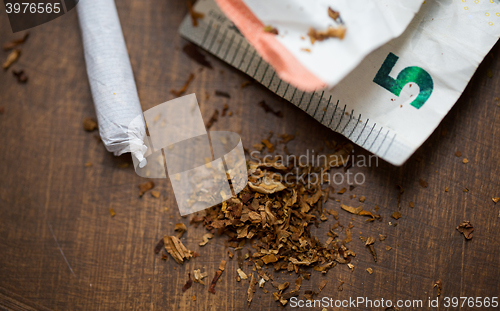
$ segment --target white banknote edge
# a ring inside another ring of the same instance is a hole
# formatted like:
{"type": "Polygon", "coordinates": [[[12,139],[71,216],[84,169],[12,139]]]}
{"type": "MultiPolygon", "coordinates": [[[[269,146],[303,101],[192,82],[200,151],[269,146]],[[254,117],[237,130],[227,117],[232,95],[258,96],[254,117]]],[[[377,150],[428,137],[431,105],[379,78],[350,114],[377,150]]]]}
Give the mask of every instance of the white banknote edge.
{"type": "Polygon", "coordinates": [[[306,93],[298,90],[279,79],[272,68],[263,61],[232,24],[221,12],[212,0],[197,2],[195,9],[206,14],[198,27],[193,27],[188,15],[180,27],[181,35],[251,76],[271,90],[308,113],[324,125],[348,138],[357,144],[395,165],[401,165],[410,157],[435,129],[460,96],[479,64],[498,39],[500,32],[500,8],[499,2],[474,2],[467,6],[464,2],[444,0],[424,3],[422,8],[403,35],[373,52],[349,75],[335,89],[306,93]],[[419,88],[413,83],[413,88],[406,84],[399,97],[372,81],[390,52],[400,57],[389,74],[395,79],[399,72],[408,67],[419,67],[429,72],[435,84],[432,94],[419,110],[410,105],[419,92],[419,88]],[[433,57],[429,59],[420,53],[430,53],[433,57]],[[464,45],[470,49],[458,49],[464,45]],[[442,37],[451,37],[447,41],[442,37]]]}

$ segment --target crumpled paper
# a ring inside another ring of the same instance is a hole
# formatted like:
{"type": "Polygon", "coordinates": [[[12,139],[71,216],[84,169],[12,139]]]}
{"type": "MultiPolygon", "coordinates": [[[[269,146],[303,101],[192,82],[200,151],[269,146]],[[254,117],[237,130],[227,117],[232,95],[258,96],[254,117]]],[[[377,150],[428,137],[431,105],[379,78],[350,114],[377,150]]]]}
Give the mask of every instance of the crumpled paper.
{"type": "MultiPolygon", "coordinates": [[[[198,0],[195,10],[207,14],[198,27],[193,27],[188,16],[183,22],[180,29],[181,34],[251,76],[277,94],[302,109],[324,125],[348,138],[353,142],[395,165],[402,165],[433,132],[461,95],[478,66],[500,37],[500,0],[442,0],[426,1],[401,36],[388,42],[372,52],[353,70],[332,89],[327,88],[311,92],[304,92],[281,80],[272,67],[267,66],[245,41],[239,32],[245,33],[244,29],[235,30],[230,20],[226,19],[213,0],[198,0]]],[[[272,16],[277,12],[269,11],[265,22],[273,25],[272,16]]],[[[333,70],[325,62],[322,74],[327,75],[333,70]]],[[[365,27],[370,28],[370,24],[366,22],[365,27]]],[[[340,12],[346,14],[348,9],[340,12]]]]}
{"type": "Polygon", "coordinates": [[[263,58],[272,65],[282,79],[303,90],[312,91],[326,86],[331,87],[335,86],[349,73],[372,51],[402,34],[420,8],[423,0],[317,0],[313,1],[293,0],[215,0],[219,6],[263,58]],[[329,27],[345,27],[347,30],[344,39],[330,38],[313,44],[308,36],[309,29],[325,30],[329,27]],[[291,71],[301,65],[317,79],[303,79],[303,74],[291,71]],[[278,30],[277,36],[264,33],[262,25],[271,26],[278,30]],[[340,13],[340,18],[335,22],[328,14],[328,7],[340,13]],[[276,39],[279,44],[272,44],[276,39]]]}

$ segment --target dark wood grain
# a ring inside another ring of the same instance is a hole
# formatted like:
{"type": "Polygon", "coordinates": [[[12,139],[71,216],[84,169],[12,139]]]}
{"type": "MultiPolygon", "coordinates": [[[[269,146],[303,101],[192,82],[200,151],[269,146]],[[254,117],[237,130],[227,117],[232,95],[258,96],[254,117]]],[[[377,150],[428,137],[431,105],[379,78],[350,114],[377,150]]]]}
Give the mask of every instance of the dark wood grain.
{"type": "MultiPolygon", "coordinates": [[[[95,115],[86,73],[77,17],[74,9],[65,16],[30,30],[30,38],[22,47],[23,55],[13,68],[25,70],[30,79],[26,85],[17,84],[10,71],[0,72],[0,106],[6,108],[0,119],[0,310],[258,310],[279,308],[271,295],[257,289],[251,308],[246,305],[247,282],[235,282],[237,261],[230,259],[214,296],[198,283],[183,294],[181,289],[193,269],[207,270],[212,279],[222,257],[227,258],[223,237],[216,238],[203,248],[198,246],[205,229],[189,227],[182,240],[186,246],[202,254],[181,267],[171,259],[166,262],[152,252],[156,243],[164,234],[173,234],[173,224],[190,220],[179,216],[169,180],[158,180],[156,189],[161,191],[160,200],[147,195],[139,199],[137,185],[145,181],[135,174],[132,167],[122,168],[122,163],[130,163],[130,156],[114,157],[89,133],[82,131],[82,118],[95,115]],[[116,217],[110,218],[109,207],[115,209],[116,217]]],[[[304,281],[301,290],[317,289],[322,279],[329,279],[320,295],[338,299],[361,297],[392,299],[428,299],[437,295],[432,283],[439,279],[443,282],[443,296],[500,296],[500,205],[495,205],[490,198],[500,195],[500,102],[494,100],[500,95],[500,47],[498,43],[482,64],[459,101],[428,141],[400,168],[381,161],[377,167],[353,167],[352,172],[366,175],[366,182],[350,192],[336,196],[343,204],[361,204],[351,194],[366,196],[365,208],[372,210],[377,204],[384,221],[372,223],[340,211],[340,223],[353,223],[353,241],[348,245],[356,252],[354,272],[341,264],[324,275],[314,272],[310,281],[304,281]],[[376,264],[359,238],[387,234],[387,241],[374,243],[380,260],[376,264]],[[467,241],[454,229],[462,220],[470,220],[475,226],[473,241],[467,241]],[[397,209],[397,183],[404,188],[401,206],[402,218],[396,221],[389,216],[397,209]],[[418,179],[425,179],[430,186],[424,189],[419,184],[418,179]],[[453,155],[458,149],[463,153],[462,159],[453,155]],[[336,290],[341,281],[345,281],[342,292],[336,290]],[[371,276],[365,270],[369,266],[375,271],[371,276]],[[486,73],[488,69],[494,73],[491,79],[486,73]],[[409,207],[408,201],[416,202],[414,208],[409,207]],[[463,165],[463,156],[471,162],[463,165]],[[385,252],[386,244],[394,248],[385,252]]],[[[326,129],[306,114],[257,84],[241,89],[240,84],[248,77],[209,55],[214,70],[202,68],[181,52],[185,41],[178,36],[177,28],[188,9],[182,0],[148,1],[116,1],[142,104],[144,110],[173,98],[170,89],[180,89],[191,72],[197,75],[188,90],[197,94],[204,120],[208,121],[214,110],[228,104],[234,115],[220,118],[211,130],[230,130],[240,133],[244,146],[250,147],[272,132],[298,135],[288,148],[298,155],[325,147],[324,139],[342,140],[340,136],[326,129]],[[262,100],[285,115],[283,119],[264,113],[257,103],[262,100]],[[230,93],[230,99],[213,96],[216,89],[230,93]]],[[[0,43],[16,38],[11,32],[5,12],[0,11],[0,43]]],[[[314,232],[323,239],[334,220],[330,219],[314,232]]],[[[278,281],[296,279],[288,273],[276,273],[278,281]]],[[[340,210],[339,203],[330,200],[326,207],[340,210]]],[[[357,147],[356,154],[368,154],[357,147]]]]}

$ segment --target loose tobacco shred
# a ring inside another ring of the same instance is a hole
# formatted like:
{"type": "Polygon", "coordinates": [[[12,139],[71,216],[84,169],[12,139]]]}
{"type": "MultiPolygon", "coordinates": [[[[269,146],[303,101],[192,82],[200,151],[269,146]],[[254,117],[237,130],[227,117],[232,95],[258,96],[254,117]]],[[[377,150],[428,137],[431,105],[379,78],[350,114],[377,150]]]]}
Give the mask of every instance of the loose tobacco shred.
{"type": "Polygon", "coordinates": [[[241,250],[239,249],[236,251],[237,255],[237,259],[238,265],[240,269],[243,268],[244,261],[241,250]]]}
{"type": "Polygon", "coordinates": [[[164,240],[165,248],[167,251],[173,258],[178,264],[183,264],[185,260],[188,260],[193,257],[193,252],[188,250],[177,237],[173,236],[164,236],[164,240]]]}
{"type": "Polygon", "coordinates": [[[253,148],[256,150],[260,152],[261,151],[262,151],[265,146],[263,145],[265,144],[259,143],[256,144],[255,145],[254,143],[253,148]]]}
{"type": "Polygon", "coordinates": [[[247,291],[248,297],[247,296],[248,305],[249,307],[253,299],[253,295],[255,291],[256,283],[257,283],[254,277],[254,274],[252,273],[250,282],[249,287],[247,291]]]}
{"type": "Polygon", "coordinates": [[[400,206],[401,201],[401,197],[404,192],[404,190],[402,186],[398,185],[395,186],[399,189],[398,196],[398,201],[397,205],[400,210],[401,208],[401,204],[400,206]]]}
{"type": "Polygon", "coordinates": [[[177,231],[177,238],[180,239],[187,230],[187,228],[185,224],[181,223],[176,223],[174,227],[174,231],[177,231]]]}
{"type": "Polygon", "coordinates": [[[281,182],[273,180],[274,179],[265,178],[261,184],[257,185],[250,182],[248,183],[248,187],[254,191],[259,193],[266,194],[270,194],[281,191],[287,188],[286,187],[286,186],[281,183],[281,182]]]}
{"type": "Polygon", "coordinates": [[[291,298],[292,297],[297,297],[299,294],[299,290],[292,290],[288,292],[281,295],[280,299],[280,303],[282,300],[285,301],[291,298]]]}
{"type": "Polygon", "coordinates": [[[163,249],[164,245],[164,240],[162,237],[162,240],[161,238],[155,247],[154,250],[155,254],[157,254],[163,249]]]}
{"type": "Polygon", "coordinates": [[[206,58],[205,54],[203,54],[197,46],[191,43],[189,43],[183,46],[183,52],[190,58],[199,64],[207,68],[212,69],[214,69],[213,68],[211,64],[206,58]]]}
{"type": "Polygon", "coordinates": [[[194,74],[191,73],[188,79],[180,90],[176,90],[172,89],[169,91],[174,95],[178,97],[182,96],[187,89],[194,78],[195,77],[194,74]]]}
{"type": "Polygon", "coordinates": [[[98,127],[97,121],[95,119],[88,117],[83,119],[83,127],[85,131],[91,132],[97,129],[98,127]]]}
{"type": "Polygon", "coordinates": [[[216,109],[206,125],[207,130],[208,130],[212,127],[214,123],[218,121],[219,111],[216,109]]]}
{"type": "Polygon", "coordinates": [[[424,180],[423,179],[419,179],[419,183],[421,187],[426,188],[428,187],[428,183],[424,180]]]}
{"type": "Polygon", "coordinates": [[[203,234],[202,240],[203,238],[203,242],[201,242],[200,241],[199,246],[205,246],[209,241],[209,239],[213,238],[213,234],[209,233],[208,233],[204,235],[203,234]]]}
{"type": "Polygon", "coordinates": [[[342,281],[341,281],[339,286],[338,287],[338,291],[343,291],[343,284],[346,282],[342,281]]]}
{"type": "Polygon", "coordinates": [[[285,144],[294,139],[295,137],[294,135],[286,134],[282,134],[284,135],[280,135],[280,136],[282,140],[280,142],[284,144],[285,144]]]}
{"type": "Polygon", "coordinates": [[[393,218],[397,220],[402,217],[401,213],[399,212],[393,212],[391,216],[393,218]]]}
{"type": "Polygon", "coordinates": [[[263,31],[269,33],[276,35],[280,34],[279,33],[278,30],[274,27],[270,25],[268,25],[264,27],[263,31]]]}
{"type": "Polygon", "coordinates": [[[442,287],[442,282],[440,279],[436,281],[433,287],[436,288],[437,288],[437,296],[440,296],[441,295],[442,287]]]}
{"type": "Polygon", "coordinates": [[[372,255],[375,262],[377,262],[377,255],[373,244],[375,243],[375,238],[369,236],[365,243],[365,245],[369,250],[371,254],[372,255]]]}
{"type": "Polygon", "coordinates": [[[281,291],[282,291],[289,287],[289,282],[285,282],[283,283],[278,286],[278,290],[281,291]]]}
{"type": "Polygon", "coordinates": [[[142,184],[140,184],[138,185],[139,191],[139,197],[141,197],[149,190],[153,189],[155,185],[154,182],[150,181],[147,182],[142,184]]]}
{"type": "Polygon", "coordinates": [[[182,292],[183,292],[187,291],[190,287],[191,289],[192,283],[193,285],[193,280],[191,278],[191,273],[188,273],[188,280],[184,286],[182,288],[182,292]]]}
{"type": "Polygon", "coordinates": [[[360,206],[356,208],[342,204],[341,203],[341,208],[346,211],[353,214],[363,216],[369,216],[373,218],[366,220],[368,221],[372,221],[376,218],[381,217],[378,215],[374,216],[371,212],[363,210],[364,209],[360,206]]]}
{"type": "MultiPolygon", "coordinates": [[[[277,290],[278,288],[278,292],[277,293],[273,293],[273,296],[275,296],[275,299],[279,300],[279,301],[283,306],[287,304],[288,300],[286,299],[288,299],[294,295],[296,291],[292,291],[292,296],[288,296],[288,293],[284,294],[283,295],[283,291],[287,289],[289,286],[289,282],[285,282],[285,283],[278,285],[277,290]]],[[[297,293],[298,295],[298,290],[297,293]]]]}
{"type": "Polygon", "coordinates": [[[243,272],[245,271],[243,271],[239,268],[238,267],[237,272],[238,274],[241,279],[246,279],[249,277],[243,272]]]}
{"type": "Polygon", "coordinates": [[[250,85],[251,83],[252,85],[252,81],[245,81],[241,83],[240,88],[244,88],[250,85]]]}
{"type": "Polygon", "coordinates": [[[319,291],[321,292],[326,285],[328,281],[326,280],[322,280],[319,285],[319,291]]]}
{"type": "Polygon", "coordinates": [[[271,108],[263,99],[260,103],[259,101],[259,106],[261,106],[264,110],[267,113],[271,112],[271,113],[280,118],[283,118],[283,113],[280,111],[276,111],[271,108]]]}
{"type": "Polygon", "coordinates": [[[215,275],[212,281],[208,290],[210,293],[215,294],[215,287],[219,278],[222,274],[222,271],[218,270],[215,275]]]}
{"type": "Polygon", "coordinates": [[[17,49],[15,49],[9,54],[6,60],[3,64],[2,66],[4,70],[7,70],[11,65],[17,61],[21,54],[21,50],[17,49]]]}
{"type": "Polygon", "coordinates": [[[274,152],[275,148],[273,144],[267,139],[264,139],[261,141],[263,145],[267,148],[270,153],[274,152]]]}
{"type": "Polygon", "coordinates": [[[219,268],[219,270],[223,271],[225,270],[225,266],[227,262],[224,260],[223,259],[220,263],[219,268]]]}
{"type": "Polygon", "coordinates": [[[24,72],[24,70],[18,70],[20,71],[13,70],[12,72],[13,74],[16,78],[18,82],[23,84],[27,82],[28,81],[28,77],[24,72]]]}
{"type": "Polygon", "coordinates": [[[318,293],[311,290],[306,290],[304,294],[304,297],[307,299],[312,301],[314,296],[317,296],[318,294],[318,293]]]}
{"type": "Polygon", "coordinates": [[[198,25],[198,19],[202,19],[204,18],[204,14],[199,12],[196,12],[193,7],[192,3],[193,2],[189,0],[187,1],[188,9],[189,13],[191,17],[193,27],[197,27],[198,25]]]}
{"type": "Polygon", "coordinates": [[[273,263],[278,261],[278,259],[274,254],[270,254],[268,255],[267,255],[261,258],[264,263],[265,264],[267,265],[269,263],[273,263]]]}
{"type": "Polygon", "coordinates": [[[473,238],[473,234],[474,228],[470,221],[463,221],[462,223],[458,225],[456,229],[461,233],[462,233],[467,240],[469,240],[473,238]]]}
{"type": "Polygon", "coordinates": [[[194,279],[194,281],[199,283],[203,285],[205,285],[204,281],[203,283],[203,278],[207,277],[208,275],[208,273],[207,272],[201,273],[200,269],[198,269],[193,271],[194,279]]]}
{"type": "Polygon", "coordinates": [[[221,116],[225,116],[227,111],[228,111],[229,107],[226,103],[223,107],[223,109],[221,115],[221,116]]]}
{"type": "Polygon", "coordinates": [[[29,32],[27,32],[23,37],[19,39],[13,40],[4,44],[2,48],[6,51],[13,49],[18,46],[22,44],[26,41],[29,36],[29,32]]]}
{"type": "Polygon", "coordinates": [[[159,198],[161,193],[159,192],[161,191],[154,191],[154,190],[150,192],[151,196],[155,198],[159,198]]]}
{"type": "Polygon", "coordinates": [[[340,17],[340,13],[339,12],[334,10],[330,7],[328,9],[328,13],[329,17],[333,19],[333,20],[337,22],[338,21],[340,17]]]}
{"type": "Polygon", "coordinates": [[[329,38],[338,38],[341,40],[343,40],[345,36],[346,30],[346,28],[342,26],[337,27],[333,27],[329,26],[326,30],[320,31],[313,28],[310,28],[308,33],[309,39],[310,37],[311,44],[313,44],[317,41],[322,41],[329,38]]]}
{"type": "Polygon", "coordinates": [[[295,288],[293,288],[297,291],[300,290],[301,284],[303,278],[300,275],[295,282],[295,288]]]}
{"type": "Polygon", "coordinates": [[[226,92],[218,90],[216,90],[215,93],[215,95],[220,97],[231,98],[230,94],[226,92]]]}

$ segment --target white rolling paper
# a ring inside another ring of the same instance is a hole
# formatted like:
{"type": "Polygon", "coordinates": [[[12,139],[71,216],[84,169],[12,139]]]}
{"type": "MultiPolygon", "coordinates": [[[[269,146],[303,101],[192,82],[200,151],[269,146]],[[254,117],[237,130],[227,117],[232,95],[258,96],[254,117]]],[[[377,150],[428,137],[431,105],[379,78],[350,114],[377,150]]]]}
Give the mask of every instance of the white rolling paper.
{"type": "Polygon", "coordinates": [[[144,145],[145,131],[145,125],[134,79],[133,73],[114,0],[85,0],[79,2],[77,8],[82,35],[87,72],[98,120],[100,136],[107,150],[117,156],[130,151],[142,168],[146,163],[144,155],[148,148],[144,145]],[[135,120],[136,116],[142,116],[135,120]]]}

